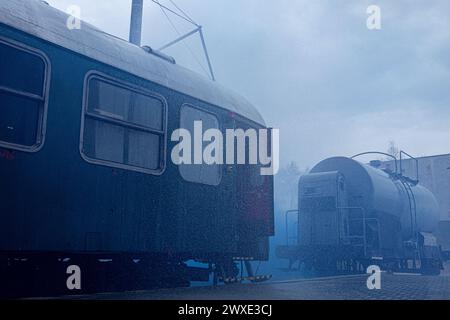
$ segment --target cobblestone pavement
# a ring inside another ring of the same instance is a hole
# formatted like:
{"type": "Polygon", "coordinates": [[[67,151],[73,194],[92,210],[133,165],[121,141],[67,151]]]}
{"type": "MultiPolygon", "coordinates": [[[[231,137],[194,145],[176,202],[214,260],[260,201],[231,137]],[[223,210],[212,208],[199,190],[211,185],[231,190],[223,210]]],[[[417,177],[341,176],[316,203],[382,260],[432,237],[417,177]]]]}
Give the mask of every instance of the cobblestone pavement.
{"type": "Polygon", "coordinates": [[[401,275],[383,273],[381,277],[381,290],[368,290],[366,284],[368,276],[362,275],[325,278],[293,281],[275,282],[251,285],[239,284],[227,286],[178,289],[172,290],[162,290],[142,292],[134,292],[115,294],[104,294],[88,297],[82,299],[98,299],[102,300],[117,299],[142,300],[450,300],[450,275],[435,276],[401,275]]]}

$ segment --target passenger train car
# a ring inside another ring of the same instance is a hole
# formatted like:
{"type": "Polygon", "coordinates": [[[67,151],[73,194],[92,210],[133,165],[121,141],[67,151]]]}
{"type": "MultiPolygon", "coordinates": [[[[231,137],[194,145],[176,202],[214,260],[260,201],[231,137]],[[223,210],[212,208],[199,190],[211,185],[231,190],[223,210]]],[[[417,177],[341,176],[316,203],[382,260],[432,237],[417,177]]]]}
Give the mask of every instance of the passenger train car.
{"type": "MultiPolygon", "coordinates": [[[[65,285],[66,265],[79,265],[92,282],[101,277],[95,270],[112,264],[114,272],[122,269],[131,278],[138,273],[150,282],[165,285],[186,285],[192,280],[202,280],[215,269],[220,280],[237,274],[233,259],[264,260],[268,259],[269,237],[273,235],[273,178],[261,176],[259,166],[197,165],[175,166],[169,155],[175,144],[170,138],[173,131],[179,128],[191,129],[194,121],[203,120],[204,129],[266,128],[265,122],[255,108],[242,97],[203,77],[178,65],[174,61],[105,33],[83,22],[80,29],[69,30],[66,25],[68,16],[42,1],[1,0],[0,5],[0,272],[7,284],[11,270],[21,270],[24,287],[34,283],[47,283],[52,275],[65,285]],[[190,268],[184,263],[189,260],[204,262],[210,266],[206,269],[190,268]],[[27,278],[30,269],[39,271],[37,276],[27,278]]],[[[19,288],[18,282],[9,282],[10,289],[19,288]]]]}

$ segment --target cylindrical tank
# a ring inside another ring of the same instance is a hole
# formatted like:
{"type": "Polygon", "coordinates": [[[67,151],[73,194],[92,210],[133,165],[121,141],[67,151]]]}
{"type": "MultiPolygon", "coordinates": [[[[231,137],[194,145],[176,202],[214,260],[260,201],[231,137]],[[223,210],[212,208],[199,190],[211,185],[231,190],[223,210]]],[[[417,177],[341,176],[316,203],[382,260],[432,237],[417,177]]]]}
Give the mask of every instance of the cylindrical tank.
{"type": "Polygon", "coordinates": [[[414,228],[418,232],[436,232],[438,225],[440,216],[438,203],[434,195],[427,189],[419,184],[410,186],[415,199],[415,210],[410,208],[410,202],[407,189],[400,179],[398,179],[384,171],[348,158],[342,157],[333,157],[325,160],[321,162],[312,169],[311,173],[338,171],[344,176],[347,184],[347,189],[349,206],[354,207],[360,207],[364,208],[368,217],[378,217],[382,215],[390,215],[397,218],[401,224],[403,240],[408,240],[414,237],[414,228]],[[415,211],[415,215],[410,213],[415,211]]]}

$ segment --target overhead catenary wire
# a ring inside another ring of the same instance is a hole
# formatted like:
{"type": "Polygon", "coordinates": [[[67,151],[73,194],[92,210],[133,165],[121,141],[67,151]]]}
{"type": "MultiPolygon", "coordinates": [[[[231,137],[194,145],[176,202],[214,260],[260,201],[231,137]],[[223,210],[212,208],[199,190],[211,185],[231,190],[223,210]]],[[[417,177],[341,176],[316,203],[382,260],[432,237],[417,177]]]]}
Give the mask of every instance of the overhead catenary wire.
{"type": "Polygon", "coordinates": [[[151,0],[151,1],[159,6],[163,11],[166,10],[184,20],[198,27],[200,26],[194,21],[182,10],[172,1],[170,2],[183,14],[180,14],[166,6],[162,4],[157,0],[151,0]]]}
{"type": "Polygon", "coordinates": [[[169,0],[174,7],[179,11],[188,19],[193,23],[198,26],[198,24],[182,9],[176,4],[174,0],[169,0]]]}
{"type": "Polygon", "coordinates": [[[162,51],[170,47],[179,42],[182,42],[197,63],[206,75],[210,76],[212,81],[216,81],[210,57],[207,48],[201,25],[197,24],[190,16],[189,14],[178,6],[175,2],[175,0],[168,0],[172,5],[178,12],[161,3],[160,0],[151,0],[154,4],[158,5],[167,20],[172,28],[178,36],[178,38],[163,46],[158,50],[162,51]],[[204,53],[207,64],[208,71],[189,45],[183,40],[195,34],[198,33],[200,38],[201,43],[204,53]],[[183,36],[167,13],[170,13],[183,20],[197,27],[183,36]]]}
{"type": "MultiPolygon", "coordinates": [[[[152,3],[153,2],[159,6],[162,12],[175,32],[177,33],[177,35],[181,37],[181,33],[170,18],[166,11],[166,10],[177,15],[179,17],[183,18],[183,20],[187,21],[193,24],[199,29],[202,27],[198,25],[195,22],[187,20],[189,19],[176,13],[172,10],[163,5],[157,0],[152,0],[152,3]]],[[[189,45],[182,38],[182,42],[184,45],[188,50],[196,62],[207,76],[209,74],[206,68],[201,62],[200,60],[189,45]]],[[[212,75],[213,80],[214,80],[214,76],[212,75]]]]}

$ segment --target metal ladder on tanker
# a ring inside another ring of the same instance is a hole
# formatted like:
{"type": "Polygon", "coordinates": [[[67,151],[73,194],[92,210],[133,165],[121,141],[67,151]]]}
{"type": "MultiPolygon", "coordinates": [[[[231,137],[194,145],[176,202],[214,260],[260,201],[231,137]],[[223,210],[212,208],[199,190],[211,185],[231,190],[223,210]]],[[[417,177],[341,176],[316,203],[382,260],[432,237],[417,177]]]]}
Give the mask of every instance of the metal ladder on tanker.
{"type": "Polygon", "coordinates": [[[414,255],[415,253],[414,261],[414,265],[416,260],[420,261],[421,259],[420,251],[418,245],[417,222],[417,212],[416,199],[412,190],[410,182],[402,178],[400,180],[405,189],[406,192],[408,197],[410,212],[411,222],[411,229],[414,239],[412,239],[415,246],[414,255]]]}

